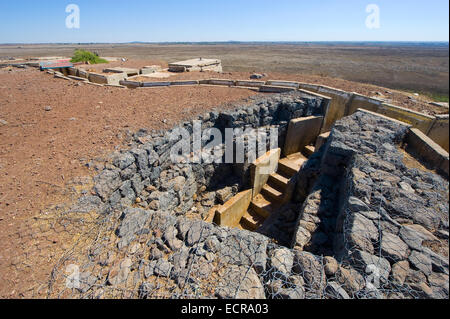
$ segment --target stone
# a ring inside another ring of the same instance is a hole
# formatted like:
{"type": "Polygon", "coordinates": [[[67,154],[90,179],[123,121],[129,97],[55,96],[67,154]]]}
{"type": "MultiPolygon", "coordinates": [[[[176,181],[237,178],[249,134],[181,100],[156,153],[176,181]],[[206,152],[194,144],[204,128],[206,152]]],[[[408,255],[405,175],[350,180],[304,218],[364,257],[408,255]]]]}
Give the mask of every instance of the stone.
{"type": "Polygon", "coordinates": [[[413,289],[413,295],[415,298],[426,299],[431,299],[434,297],[433,292],[433,290],[424,282],[420,282],[418,283],[412,283],[410,284],[410,288],[413,289]]]}
{"type": "Polygon", "coordinates": [[[253,73],[255,74],[250,75],[250,79],[262,79],[264,76],[261,74],[253,73]]]}
{"type": "Polygon", "coordinates": [[[327,283],[327,286],[325,290],[329,297],[333,299],[350,299],[350,297],[348,294],[337,282],[332,281],[327,283]]]}
{"type": "Polygon", "coordinates": [[[183,242],[176,237],[177,233],[178,233],[177,229],[173,226],[169,226],[165,231],[163,237],[164,235],[164,238],[168,247],[174,251],[178,250],[179,249],[183,246],[183,242]]]}
{"type": "Polygon", "coordinates": [[[348,218],[348,222],[349,228],[346,233],[347,240],[349,241],[350,249],[352,250],[357,249],[366,251],[372,254],[374,253],[373,241],[377,242],[379,238],[379,233],[378,229],[371,220],[358,213],[353,213],[348,218]]]}
{"type": "Polygon", "coordinates": [[[213,237],[209,237],[205,242],[205,246],[206,250],[207,250],[214,253],[219,251],[221,246],[221,244],[217,237],[215,236],[211,236],[213,237]]]}
{"type": "Polygon", "coordinates": [[[152,293],[155,289],[155,288],[151,283],[145,282],[141,284],[138,289],[138,295],[139,299],[146,299],[151,298],[152,294],[152,293]]]}
{"type": "Polygon", "coordinates": [[[232,191],[232,187],[226,187],[222,189],[221,189],[216,192],[216,198],[219,204],[224,204],[231,198],[233,194],[232,191]]]}
{"type": "Polygon", "coordinates": [[[282,299],[287,299],[298,300],[305,299],[305,291],[303,287],[298,287],[294,288],[281,288],[278,293],[278,297],[282,299]]]}
{"type": "Polygon", "coordinates": [[[144,277],[147,278],[151,277],[154,273],[154,269],[156,264],[156,261],[153,261],[146,265],[145,264],[144,271],[144,277]]]}
{"type": "Polygon", "coordinates": [[[87,213],[94,212],[92,211],[100,212],[104,208],[104,204],[99,196],[86,195],[79,198],[77,204],[76,204],[69,210],[72,212],[87,213]]]}
{"type": "Polygon", "coordinates": [[[186,242],[187,246],[193,246],[199,242],[202,236],[202,233],[204,224],[201,222],[195,222],[190,226],[192,227],[188,230],[186,238],[186,242]]]}
{"type": "Polygon", "coordinates": [[[115,170],[103,170],[100,174],[94,177],[94,181],[95,185],[94,188],[94,192],[101,197],[103,201],[108,200],[109,196],[114,192],[120,187],[122,183],[119,172],[115,170]]]}
{"type": "Polygon", "coordinates": [[[108,281],[111,285],[116,286],[124,283],[127,281],[132,263],[132,260],[129,258],[125,258],[120,264],[120,265],[113,268],[109,273],[108,277],[108,281]]]}
{"type": "Polygon", "coordinates": [[[245,231],[240,231],[236,229],[231,229],[227,231],[227,236],[222,241],[221,249],[219,252],[223,261],[229,263],[236,265],[253,266],[257,273],[263,273],[266,269],[267,259],[267,250],[269,239],[261,234],[253,233],[245,231]]]}
{"type": "Polygon", "coordinates": [[[113,164],[117,167],[122,170],[130,166],[131,165],[135,162],[135,158],[132,154],[127,152],[127,153],[120,154],[116,156],[113,160],[113,164]]]}
{"type": "Polygon", "coordinates": [[[412,251],[408,259],[412,266],[421,271],[426,275],[430,275],[432,272],[432,264],[431,260],[428,256],[424,254],[414,250],[415,251],[412,251]]]}
{"type": "Polygon", "coordinates": [[[354,264],[362,267],[361,272],[369,275],[374,273],[374,269],[376,269],[382,283],[383,282],[387,282],[389,278],[389,275],[391,271],[391,267],[389,261],[384,258],[373,255],[363,251],[358,251],[353,252],[352,259],[354,260],[354,264]],[[371,269],[370,267],[376,267],[371,269]]]}
{"type": "Polygon", "coordinates": [[[173,266],[167,261],[164,259],[159,259],[156,263],[154,269],[154,274],[158,276],[165,277],[169,277],[173,266]]]}
{"type": "Polygon", "coordinates": [[[320,296],[323,289],[326,283],[326,279],[325,272],[316,256],[308,252],[304,252],[294,249],[294,259],[293,272],[303,277],[307,286],[320,296]]]}
{"type": "Polygon", "coordinates": [[[93,273],[89,272],[81,272],[79,276],[79,287],[76,289],[78,289],[80,293],[85,293],[91,289],[97,281],[99,279],[95,276],[91,274],[93,273]]]}
{"type": "Polygon", "coordinates": [[[52,107],[50,106],[46,106],[45,105],[44,110],[48,112],[52,110],[52,107]]]}
{"type": "Polygon", "coordinates": [[[427,230],[421,225],[414,224],[412,225],[403,225],[400,231],[400,236],[408,245],[411,249],[420,250],[422,249],[422,244],[424,240],[429,241],[440,241],[432,233],[427,230]]]}
{"type": "Polygon", "coordinates": [[[297,246],[302,250],[309,242],[311,238],[311,233],[307,230],[304,228],[300,226],[297,231],[296,234],[295,241],[295,245],[297,246]]]}
{"type": "Polygon", "coordinates": [[[365,285],[365,281],[362,275],[358,273],[355,269],[351,268],[345,268],[341,266],[336,274],[336,281],[350,296],[354,296],[358,292],[364,289],[365,285]]]}
{"type": "Polygon", "coordinates": [[[335,258],[334,258],[330,256],[326,256],[325,258],[324,256],[324,265],[325,263],[324,269],[327,276],[334,276],[337,271],[339,267],[339,265],[335,258]]]}
{"type": "Polygon", "coordinates": [[[396,263],[392,266],[392,275],[391,275],[394,282],[400,285],[404,284],[410,270],[409,262],[407,260],[403,260],[396,263]]]}
{"type": "Polygon", "coordinates": [[[369,211],[369,209],[367,205],[359,199],[355,197],[349,197],[348,202],[348,208],[352,213],[363,211],[369,211]]]}
{"type": "Polygon", "coordinates": [[[449,275],[449,261],[448,257],[444,257],[436,253],[430,249],[428,248],[423,248],[422,251],[425,254],[430,257],[432,264],[433,271],[441,273],[446,273],[444,274],[449,275]]]}
{"type": "Polygon", "coordinates": [[[410,184],[409,184],[405,182],[400,182],[399,184],[400,188],[409,193],[415,193],[415,191],[410,184]]]}
{"type": "Polygon", "coordinates": [[[157,260],[162,258],[163,257],[163,253],[156,247],[154,246],[150,248],[149,255],[149,259],[152,260],[157,260]]]}
{"type": "Polygon", "coordinates": [[[122,221],[120,225],[117,230],[117,235],[123,239],[122,246],[127,246],[135,237],[137,233],[145,228],[145,226],[151,215],[151,212],[140,209],[132,208],[127,208],[122,215],[122,221]]]}
{"type": "Polygon", "coordinates": [[[284,248],[280,248],[274,250],[272,255],[270,261],[272,268],[273,274],[277,277],[289,277],[293,264],[294,258],[293,253],[288,249],[284,248]]]}
{"type": "Polygon", "coordinates": [[[436,299],[448,299],[449,295],[449,276],[441,273],[432,273],[432,274],[428,276],[428,279],[429,285],[433,292],[433,297],[436,299]]]}
{"type": "Polygon", "coordinates": [[[381,246],[381,250],[382,256],[393,262],[396,262],[407,259],[409,252],[408,245],[404,242],[399,237],[388,232],[383,232],[382,235],[381,246]]]}
{"type": "Polygon", "coordinates": [[[253,268],[246,266],[242,266],[230,265],[224,272],[227,276],[222,276],[216,287],[215,294],[218,298],[225,299],[265,299],[264,288],[257,274],[253,268]]]}

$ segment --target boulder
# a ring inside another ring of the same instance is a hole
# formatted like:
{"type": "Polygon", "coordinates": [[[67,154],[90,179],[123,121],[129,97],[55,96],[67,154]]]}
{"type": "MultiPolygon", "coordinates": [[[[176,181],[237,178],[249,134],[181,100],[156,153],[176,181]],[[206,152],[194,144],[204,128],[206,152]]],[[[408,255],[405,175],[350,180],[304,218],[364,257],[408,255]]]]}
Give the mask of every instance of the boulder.
{"type": "Polygon", "coordinates": [[[242,266],[230,265],[225,271],[226,276],[222,276],[218,283],[214,294],[219,298],[224,299],[265,299],[264,288],[257,274],[253,268],[246,266],[242,266]]]}
{"type": "Polygon", "coordinates": [[[388,232],[383,232],[382,235],[381,246],[381,250],[382,256],[393,262],[396,262],[407,259],[409,252],[408,245],[404,242],[397,236],[388,232]]]}

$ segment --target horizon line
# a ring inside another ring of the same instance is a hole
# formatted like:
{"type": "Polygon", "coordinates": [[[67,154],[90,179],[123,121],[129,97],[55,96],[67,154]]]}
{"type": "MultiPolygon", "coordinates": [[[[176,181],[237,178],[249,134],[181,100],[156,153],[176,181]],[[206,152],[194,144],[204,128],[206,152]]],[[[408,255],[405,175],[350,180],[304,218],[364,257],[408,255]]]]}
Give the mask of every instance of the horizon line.
{"type": "Polygon", "coordinates": [[[390,43],[413,44],[420,44],[424,43],[433,44],[449,44],[449,41],[439,40],[416,40],[412,41],[404,40],[392,40],[386,41],[382,40],[378,41],[362,40],[329,40],[307,41],[285,41],[269,40],[265,41],[253,40],[246,41],[229,40],[225,41],[136,41],[114,42],[100,42],[96,41],[90,42],[14,42],[0,43],[0,45],[34,45],[41,44],[64,45],[71,44],[75,45],[90,44],[215,44],[217,43],[222,44],[249,43],[253,44],[258,43],[271,43],[286,44],[299,43],[303,44],[314,43],[357,43],[361,44],[364,43],[368,44],[375,43],[390,43]]]}

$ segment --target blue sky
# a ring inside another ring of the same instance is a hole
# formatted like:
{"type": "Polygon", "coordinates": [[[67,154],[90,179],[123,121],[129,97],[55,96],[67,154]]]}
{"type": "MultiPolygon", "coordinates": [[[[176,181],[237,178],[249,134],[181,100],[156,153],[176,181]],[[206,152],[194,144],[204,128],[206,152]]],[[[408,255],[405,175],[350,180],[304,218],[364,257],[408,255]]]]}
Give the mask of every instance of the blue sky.
{"type": "Polygon", "coordinates": [[[0,43],[85,42],[119,42],[142,41],[152,42],[199,41],[407,41],[449,41],[449,0],[257,0],[62,0],[2,1],[0,8],[0,43]],[[68,29],[65,24],[66,18],[69,14],[65,12],[66,5],[73,3],[80,7],[80,29],[68,29]],[[367,17],[366,6],[373,3],[380,7],[380,29],[367,29],[365,22],[367,17]]]}

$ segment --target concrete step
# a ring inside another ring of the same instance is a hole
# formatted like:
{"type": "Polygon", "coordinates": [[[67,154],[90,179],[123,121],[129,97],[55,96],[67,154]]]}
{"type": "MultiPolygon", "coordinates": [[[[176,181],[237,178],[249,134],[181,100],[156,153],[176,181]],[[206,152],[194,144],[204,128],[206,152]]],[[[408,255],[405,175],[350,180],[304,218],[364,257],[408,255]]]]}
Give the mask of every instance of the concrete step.
{"type": "Polygon", "coordinates": [[[249,208],[259,215],[264,218],[268,218],[273,212],[276,208],[276,205],[274,204],[270,201],[265,198],[262,194],[258,194],[252,201],[249,208]]]}
{"type": "Polygon", "coordinates": [[[269,186],[270,186],[276,189],[284,192],[288,186],[290,181],[290,179],[277,173],[274,173],[270,175],[268,181],[269,186]]]}
{"type": "Polygon", "coordinates": [[[262,194],[267,198],[273,202],[278,202],[278,203],[282,202],[284,193],[272,187],[267,184],[265,185],[264,185],[261,191],[262,194]]]}
{"type": "Polygon", "coordinates": [[[309,146],[305,146],[303,150],[303,155],[304,153],[305,157],[309,158],[315,151],[315,147],[314,146],[308,145],[309,146]]]}
{"type": "Polygon", "coordinates": [[[261,227],[265,220],[265,219],[255,212],[251,210],[248,210],[241,219],[240,224],[241,227],[248,230],[253,231],[254,231],[261,227]]]}
{"type": "Polygon", "coordinates": [[[294,175],[299,171],[301,167],[307,159],[303,154],[299,153],[294,153],[296,154],[289,155],[289,156],[279,160],[279,162],[278,169],[286,176],[292,177],[294,175]]]}

